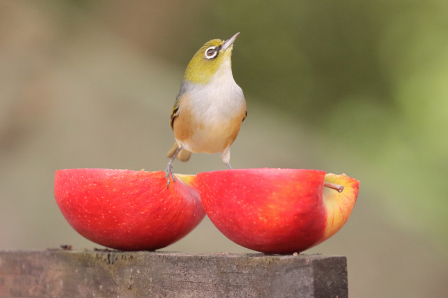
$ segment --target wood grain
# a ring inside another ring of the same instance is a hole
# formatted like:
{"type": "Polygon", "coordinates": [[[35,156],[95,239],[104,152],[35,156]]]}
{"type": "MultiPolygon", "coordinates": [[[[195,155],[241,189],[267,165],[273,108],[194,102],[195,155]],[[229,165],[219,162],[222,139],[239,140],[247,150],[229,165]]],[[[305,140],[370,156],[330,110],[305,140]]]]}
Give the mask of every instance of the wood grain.
{"type": "Polygon", "coordinates": [[[199,254],[168,252],[75,251],[49,250],[45,251],[0,251],[0,297],[196,297],[337,297],[342,298],[348,296],[346,258],[337,256],[312,255],[282,256],[276,255],[209,253],[199,254]]]}

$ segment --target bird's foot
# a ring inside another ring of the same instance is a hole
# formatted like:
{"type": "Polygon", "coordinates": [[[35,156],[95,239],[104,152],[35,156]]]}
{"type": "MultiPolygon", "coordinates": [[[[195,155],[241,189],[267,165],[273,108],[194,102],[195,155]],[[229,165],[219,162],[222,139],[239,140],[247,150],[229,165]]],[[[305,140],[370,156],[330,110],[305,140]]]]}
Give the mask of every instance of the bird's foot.
{"type": "Polygon", "coordinates": [[[167,164],[165,172],[166,173],[165,177],[167,180],[167,188],[169,188],[170,182],[170,174],[173,180],[173,182],[176,182],[175,177],[172,172],[173,164],[171,161],[167,164]]]}
{"type": "Polygon", "coordinates": [[[229,169],[233,169],[230,164],[231,163],[226,162],[228,163],[225,163],[226,165],[229,169]]]}

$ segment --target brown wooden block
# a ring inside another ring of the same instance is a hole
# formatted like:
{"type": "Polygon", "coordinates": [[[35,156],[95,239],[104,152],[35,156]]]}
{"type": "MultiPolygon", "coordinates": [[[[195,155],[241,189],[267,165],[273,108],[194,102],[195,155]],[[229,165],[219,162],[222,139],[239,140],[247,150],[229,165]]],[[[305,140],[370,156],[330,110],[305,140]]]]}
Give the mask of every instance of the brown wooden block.
{"type": "Polygon", "coordinates": [[[257,254],[198,253],[158,252],[83,251],[46,250],[48,251],[0,251],[0,297],[193,297],[264,297],[268,298],[285,297],[335,297],[342,298],[348,295],[346,258],[338,256],[310,255],[289,255],[285,256],[257,254]]]}

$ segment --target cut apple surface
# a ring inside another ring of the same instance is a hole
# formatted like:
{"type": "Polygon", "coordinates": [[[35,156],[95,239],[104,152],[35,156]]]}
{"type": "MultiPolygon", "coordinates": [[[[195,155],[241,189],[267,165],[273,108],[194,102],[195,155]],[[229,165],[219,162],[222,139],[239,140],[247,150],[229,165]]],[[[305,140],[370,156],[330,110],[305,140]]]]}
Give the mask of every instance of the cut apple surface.
{"type": "Polygon", "coordinates": [[[267,253],[283,254],[303,251],[327,239],[336,233],[346,223],[356,201],[359,185],[359,181],[344,175],[326,174],[322,171],[293,169],[266,169],[249,169],[220,171],[199,173],[197,182],[204,208],[207,214],[213,223],[223,234],[236,243],[250,249],[267,253]],[[334,189],[324,187],[324,182],[342,185],[345,189],[340,192],[334,189]]]}
{"type": "Polygon", "coordinates": [[[339,231],[349,218],[356,202],[359,190],[359,181],[344,174],[338,175],[330,173],[325,175],[325,182],[344,186],[344,190],[340,192],[330,188],[324,187],[323,192],[323,199],[327,212],[326,228],[325,231],[324,236],[319,243],[329,238],[339,231]]]}
{"type": "Polygon", "coordinates": [[[71,226],[84,237],[94,242],[107,247],[123,250],[154,250],[168,246],[186,235],[199,224],[205,215],[198,192],[191,184],[195,183],[196,176],[176,175],[176,181],[167,190],[165,175],[162,171],[154,172],[102,169],[68,169],[56,171],[54,192],[57,203],[62,213],[71,226]]]}

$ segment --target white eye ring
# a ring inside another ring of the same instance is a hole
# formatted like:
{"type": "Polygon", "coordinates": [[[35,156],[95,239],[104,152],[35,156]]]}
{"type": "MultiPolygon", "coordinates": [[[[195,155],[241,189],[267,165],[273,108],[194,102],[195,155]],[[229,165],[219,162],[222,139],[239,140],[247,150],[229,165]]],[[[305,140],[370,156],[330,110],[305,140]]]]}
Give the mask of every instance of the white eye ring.
{"type": "Polygon", "coordinates": [[[208,59],[212,59],[216,57],[218,53],[218,50],[217,52],[216,47],[210,47],[206,49],[205,53],[205,57],[208,59]]]}

